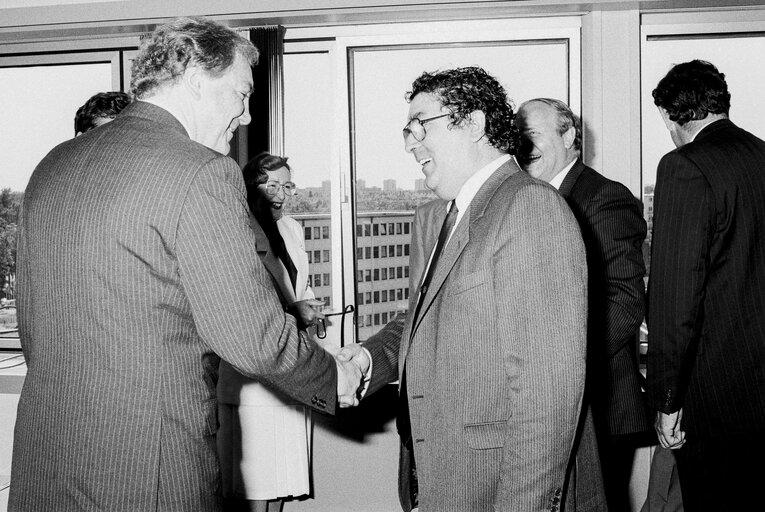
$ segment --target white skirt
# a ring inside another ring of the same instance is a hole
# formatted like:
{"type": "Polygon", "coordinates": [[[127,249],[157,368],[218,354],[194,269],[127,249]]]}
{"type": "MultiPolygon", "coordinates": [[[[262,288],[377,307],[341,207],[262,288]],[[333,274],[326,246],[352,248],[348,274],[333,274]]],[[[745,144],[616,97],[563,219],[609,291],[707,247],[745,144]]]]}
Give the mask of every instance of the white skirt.
{"type": "Polygon", "coordinates": [[[310,492],[311,414],[309,409],[301,405],[237,405],[221,403],[219,407],[219,421],[218,442],[222,474],[224,496],[243,498],[249,500],[264,500],[305,495],[310,492]]]}

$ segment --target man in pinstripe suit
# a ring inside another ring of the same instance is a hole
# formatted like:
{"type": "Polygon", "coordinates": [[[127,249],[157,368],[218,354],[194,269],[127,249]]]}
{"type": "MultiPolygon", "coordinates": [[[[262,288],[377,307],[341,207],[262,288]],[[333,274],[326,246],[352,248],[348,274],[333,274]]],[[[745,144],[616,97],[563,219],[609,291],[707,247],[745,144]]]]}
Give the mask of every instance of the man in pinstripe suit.
{"type": "Polygon", "coordinates": [[[649,397],[657,412],[655,427],[662,446],[675,450],[685,511],[760,510],[763,502],[761,490],[765,476],[765,251],[765,142],[733,124],[728,118],[730,98],[724,74],[708,62],[696,60],[674,66],[653,90],[653,98],[677,148],[659,162],[654,200],[654,217],[648,317],[649,341],[647,374],[649,397]]]}
{"type": "Polygon", "coordinates": [[[397,424],[401,438],[399,493],[404,510],[437,511],[560,511],[565,476],[580,410],[584,382],[587,273],[585,253],[578,226],[563,198],[553,188],[521,171],[509,155],[516,147],[512,110],[503,87],[483,69],[468,67],[423,74],[412,84],[408,121],[403,131],[406,149],[420,164],[428,185],[440,198],[417,208],[412,231],[409,314],[400,316],[362,346],[345,347],[361,358],[372,356],[370,393],[399,378],[401,402],[397,424]],[[438,258],[439,232],[448,240],[438,258]],[[445,221],[455,213],[456,223],[451,229],[445,221]]]}
{"type": "Polygon", "coordinates": [[[644,266],[641,248],[647,231],[639,202],[624,185],[606,178],[581,162],[581,120],[562,101],[539,97],[520,105],[516,121],[521,137],[521,148],[518,155],[522,168],[533,176],[552,184],[567,201],[579,223],[587,251],[589,294],[587,383],[585,397],[586,421],[583,425],[576,458],[575,487],[570,494],[569,509],[579,511],[629,511],[629,484],[635,450],[641,434],[651,430],[641,389],[637,352],[637,335],[645,311],[644,266]]]}
{"type": "Polygon", "coordinates": [[[361,373],[349,363],[338,363],[315,343],[300,336],[294,318],[284,313],[270,277],[257,256],[256,240],[249,226],[244,186],[239,166],[226,155],[235,128],[250,121],[248,104],[253,85],[251,71],[258,51],[235,32],[209,19],[181,19],[160,27],[145,40],[133,66],[132,92],[138,98],[111,123],[57,146],[38,165],[26,189],[19,231],[19,329],[28,371],[20,399],[15,433],[9,509],[13,511],[217,511],[221,509],[220,474],[216,450],[217,410],[215,385],[221,356],[242,373],[262,381],[319,410],[333,413],[337,404],[353,405],[361,373]]]}

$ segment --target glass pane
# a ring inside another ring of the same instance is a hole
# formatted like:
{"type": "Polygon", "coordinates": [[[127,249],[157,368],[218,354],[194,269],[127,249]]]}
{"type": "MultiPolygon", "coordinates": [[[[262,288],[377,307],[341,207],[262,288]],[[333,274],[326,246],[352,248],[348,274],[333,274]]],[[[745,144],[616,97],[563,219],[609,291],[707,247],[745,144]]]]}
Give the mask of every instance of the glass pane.
{"type": "MultiPolygon", "coordinates": [[[[700,37],[650,37],[643,43],[641,63],[641,116],[642,172],[644,216],[648,225],[648,233],[644,247],[644,257],[648,274],[650,274],[650,246],[652,238],[653,198],[657,167],[662,156],[676,148],[653,102],[652,91],[673,65],[695,59],[705,60],[714,64],[725,75],[731,96],[730,118],[733,122],[761,138],[765,138],[765,127],[761,121],[765,115],[765,105],[761,100],[761,85],[765,79],[765,66],[758,64],[765,49],[765,36],[754,34],[750,37],[727,37],[719,35],[700,37]]],[[[641,365],[644,369],[647,348],[647,328],[644,322],[641,330],[640,341],[641,365]]]]}
{"type": "MultiPolygon", "coordinates": [[[[36,165],[53,147],[74,136],[74,116],[78,108],[94,93],[113,90],[111,63],[98,63],[0,68],[0,125],[5,127],[0,143],[0,152],[3,156],[0,171],[0,297],[1,305],[9,306],[15,304],[15,244],[16,218],[25,187],[36,165]]],[[[15,336],[15,308],[0,309],[0,338],[15,336]]]]}
{"type": "MultiPolygon", "coordinates": [[[[761,84],[765,82],[765,65],[759,64],[765,48],[765,35],[755,35],[751,37],[724,37],[711,35],[707,37],[650,38],[643,44],[641,67],[642,169],[644,214],[649,227],[646,247],[650,247],[653,210],[653,194],[658,164],[662,156],[676,148],[653,102],[652,91],[673,65],[695,59],[705,60],[714,64],[725,76],[731,95],[730,117],[733,122],[761,138],[765,139],[765,125],[761,122],[765,115],[765,104],[761,100],[761,84]]],[[[649,261],[645,260],[650,270],[649,261]]]]}
{"type": "Polygon", "coordinates": [[[331,262],[332,236],[330,210],[330,173],[332,140],[329,131],[320,129],[324,120],[331,119],[330,69],[328,53],[284,54],[285,138],[285,154],[292,169],[292,180],[297,184],[297,194],[290,199],[285,211],[304,227],[306,250],[309,257],[309,273],[312,277],[311,285],[317,299],[324,300],[327,307],[332,307],[331,262]]]}
{"type": "Polygon", "coordinates": [[[425,188],[423,176],[414,158],[405,152],[401,130],[407,119],[408,105],[404,96],[421,72],[477,64],[499,79],[516,106],[528,99],[543,96],[569,101],[569,47],[566,39],[518,43],[506,42],[455,45],[396,46],[355,49],[352,53],[353,121],[356,191],[356,245],[363,251],[357,251],[357,292],[364,296],[371,291],[372,301],[358,305],[358,316],[366,319],[358,328],[358,336],[362,341],[377,332],[389,319],[408,308],[409,247],[414,209],[418,205],[435,198],[434,194],[425,188]],[[534,73],[518,72],[534,68],[534,73]]]}

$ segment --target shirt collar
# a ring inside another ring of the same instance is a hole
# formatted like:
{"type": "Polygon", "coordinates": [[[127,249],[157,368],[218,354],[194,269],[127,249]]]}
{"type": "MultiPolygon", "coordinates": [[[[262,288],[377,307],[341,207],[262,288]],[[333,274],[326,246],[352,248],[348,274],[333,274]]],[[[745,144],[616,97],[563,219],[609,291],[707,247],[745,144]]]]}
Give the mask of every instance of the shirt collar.
{"type": "Polygon", "coordinates": [[[551,179],[549,183],[554,187],[559,190],[562,183],[567,175],[573,167],[577,160],[576,158],[565,167],[555,176],[551,179]]]}
{"type": "Polygon", "coordinates": [[[457,223],[460,221],[463,215],[467,210],[474,197],[483,185],[494,172],[502,165],[511,159],[510,154],[504,154],[480,169],[469,178],[463,185],[453,202],[457,205],[458,209],[457,223]]]}

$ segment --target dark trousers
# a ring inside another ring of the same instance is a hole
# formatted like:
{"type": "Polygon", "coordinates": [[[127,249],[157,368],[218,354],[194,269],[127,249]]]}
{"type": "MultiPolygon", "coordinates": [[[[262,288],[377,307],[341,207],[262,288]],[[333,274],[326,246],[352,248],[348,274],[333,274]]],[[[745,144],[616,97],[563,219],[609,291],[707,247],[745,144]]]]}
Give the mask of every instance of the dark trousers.
{"type": "Polygon", "coordinates": [[[708,512],[763,510],[762,488],[765,483],[765,431],[756,433],[738,434],[733,433],[718,438],[693,439],[689,437],[683,447],[674,451],[676,458],[685,512],[708,512]]]}

